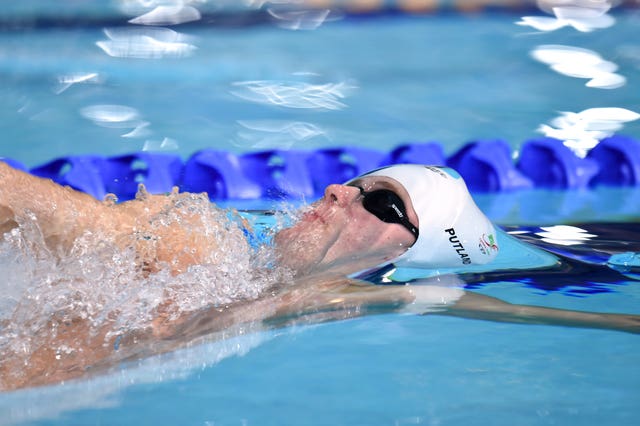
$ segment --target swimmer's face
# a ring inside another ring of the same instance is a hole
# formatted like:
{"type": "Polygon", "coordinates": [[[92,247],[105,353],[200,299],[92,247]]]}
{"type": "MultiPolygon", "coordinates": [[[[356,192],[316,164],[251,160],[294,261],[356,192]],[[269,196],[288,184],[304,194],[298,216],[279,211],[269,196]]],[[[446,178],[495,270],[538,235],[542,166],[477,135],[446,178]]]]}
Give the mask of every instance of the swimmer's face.
{"type": "Polygon", "coordinates": [[[312,205],[310,210],[291,228],[281,231],[276,238],[276,243],[279,250],[282,263],[302,273],[325,271],[329,270],[347,274],[373,267],[396,258],[407,250],[415,241],[416,237],[408,228],[407,224],[386,222],[364,207],[362,192],[369,193],[379,190],[388,190],[397,195],[404,205],[408,222],[418,228],[419,222],[408,194],[402,185],[393,179],[379,176],[365,176],[345,185],[331,185],[326,188],[324,197],[312,205]]]}

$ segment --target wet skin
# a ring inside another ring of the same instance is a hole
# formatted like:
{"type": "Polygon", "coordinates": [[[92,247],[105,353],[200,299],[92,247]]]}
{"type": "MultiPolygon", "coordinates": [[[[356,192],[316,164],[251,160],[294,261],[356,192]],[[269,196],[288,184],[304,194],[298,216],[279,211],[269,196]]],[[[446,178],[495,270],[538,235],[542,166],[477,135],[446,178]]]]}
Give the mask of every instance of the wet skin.
{"type": "Polygon", "coordinates": [[[400,224],[385,223],[364,208],[362,202],[361,188],[367,191],[379,189],[390,189],[397,193],[405,204],[409,220],[419,227],[417,215],[413,209],[407,192],[396,180],[384,177],[364,177],[348,185],[331,185],[327,187],[323,198],[313,205],[295,225],[280,232],[275,240],[282,264],[304,274],[330,271],[347,275],[388,262],[405,252],[415,241],[414,236],[400,224]]]}

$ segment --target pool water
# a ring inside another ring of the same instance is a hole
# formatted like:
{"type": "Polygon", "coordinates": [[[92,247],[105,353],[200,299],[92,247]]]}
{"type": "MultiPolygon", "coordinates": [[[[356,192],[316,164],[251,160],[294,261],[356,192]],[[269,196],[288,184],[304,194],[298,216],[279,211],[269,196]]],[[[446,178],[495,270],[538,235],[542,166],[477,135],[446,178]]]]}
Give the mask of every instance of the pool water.
{"type": "Polygon", "coordinates": [[[233,342],[240,353],[213,364],[211,360],[216,354],[216,344],[195,348],[150,364],[143,372],[130,367],[105,379],[4,396],[4,411],[15,415],[40,414],[49,419],[33,423],[75,425],[98,424],[192,424],[196,425],[289,424],[323,424],[394,425],[435,424],[458,425],[634,424],[637,414],[637,391],[640,375],[634,366],[637,362],[637,345],[635,336],[603,331],[498,324],[449,318],[389,315],[263,333],[233,342]],[[172,374],[177,357],[193,362],[190,373],[172,374]]]}
{"type": "MultiPolygon", "coordinates": [[[[266,148],[309,148],[356,145],[387,150],[406,140],[437,140],[449,154],[475,138],[504,138],[515,152],[524,140],[537,136],[536,128],[561,112],[613,106],[639,111],[640,46],[637,40],[638,12],[624,11],[613,28],[582,34],[567,28],[543,35],[513,24],[520,16],[498,13],[475,15],[395,16],[344,19],[326,23],[314,31],[290,31],[270,25],[229,28],[198,26],[176,27],[197,50],[189,57],[154,59],[111,57],[95,44],[110,39],[101,26],[0,31],[0,126],[4,135],[0,154],[33,166],[62,155],[88,153],[112,155],[156,148],[186,156],[207,146],[241,153],[266,148]],[[540,44],[570,44],[594,50],[617,63],[628,84],[622,89],[600,90],[583,87],[586,81],[556,74],[529,57],[529,51],[540,44]],[[79,73],[87,79],[67,86],[60,80],[79,73]],[[259,94],[262,88],[279,92],[279,100],[259,94]],[[114,104],[117,109],[94,108],[114,104]]],[[[276,330],[259,325],[229,332],[229,338],[122,365],[103,376],[0,395],[0,423],[54,425],[137,424],[250,425],[254,424],[459,425],[635,424],[640,412],[640,341],[636,335],[621,332],[536,325],[506,324],[428,315],[385,314],[322,324],[301,324],[276,330]]],[[[640,252],[638,189],[599,189],[592,191],[558,192],[536,191],[478,196],[479,205],[505,229],[563,256],[570,267],[562,274],[540,271],[499,272],[463,277],[471,290],[511,302],[587,311],[640,314],[640,294],[637,267],[613,268],[606,263],[611,253],[640,252]],[[538,226],[564,223],[585,228],[600,237],[568,245],[542,240],[538,226]]],[[[631,122],[622,131],[640,137],[639,122],[631,122]]],[[[257,201],[246,208],[274,208],[257,201]]]]}
{"type": "MultiPolygon", "coordinates": [[[[150,149],[166,149],[186,157],[206,146],[240,153],[269,148],[310,149],[331,146],[364,146],[388,150],[404,141],[439,141],[448,155],[470,140],[502,138],[516,150],[527,139],[541,136],[535,129],[556,117],[559,111],[577,112],[594,107],[618,107],[636,111],[639,105],[637,90],[640,85],[640,55],[635,37],[640,16],[633,10],[618,15],[615,28],[583,34],[567,29],[542,34],[514,24],[519,18],[518,14],[445,15],[341,20],[327,23],[314,31],[290,31],[269,25],[238,28],[203,26],[175,27],[195,49],[188,57],[154,59],[111,57],[95,44],[116,38],[126,27],[111,29],[111,39],[102,27],[60,28],[2,32],[0,125],[4,133],[3,155],[34,166],[62,155],[92,153],[106,156],[150,149]],[[628,84],[613,90],[586,88],[586,79],[561,76],[528,55],[538,45],[559,44],[591,49],[618,65],[628,84]],[[121,107],[116,112],[90,109],[106,105],[121,107]],[[79,76],[85,77],[75,84],[62,84],[79,76]]],[[[636,137],[640,132],[640,121],[635,120],[619,132],[636,137]]]]}
{"type": "MultiPolygon", "coordinates": [[[[522,425],[567,424],[633,424],[638,414],[638,339],[635,335],[622,332],[540,325],[508,324],[429,315],[385,314],[314,325],[301,318],[296,325],[274,329],[261,324],[229,330],[226,339],[200,343],[178,351],[117,365],[106,374],[52,386],[6,393],[0,397],[0,408],[9,424],[207,424],[461,424],[522,425]]],[[[637,224],[589,224],[581,226],[593,236],[579,244],[561,245],[538,227],[504,227],[507,231],[563,257],[563,270],[509,270],[461,275],[469,290],[514,303],[598,312],[638,313],[640,267],[609,263],[610,253],[640,251],[640,229],[637,224]]],[[[259,220],[264,223],[273,223],[272,215],[259,220]]],[[[516,256],[513,250],[504,256],[516,256]]]]}

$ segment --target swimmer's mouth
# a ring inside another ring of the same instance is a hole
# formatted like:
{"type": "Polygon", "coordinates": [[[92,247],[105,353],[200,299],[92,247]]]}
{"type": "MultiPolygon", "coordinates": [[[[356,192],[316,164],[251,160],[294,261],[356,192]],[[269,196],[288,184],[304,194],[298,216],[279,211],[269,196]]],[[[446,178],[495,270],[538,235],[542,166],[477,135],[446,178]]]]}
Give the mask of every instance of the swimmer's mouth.
{"type": "Polygon", "coordinates": [[[314,221],[319,220],[317,221],[322,221],[322,218],[317,212],[313,211],[314,212],[310,212],[305,215],[306,216],[305,218],[310,221],[314,221]]]}
{"type": "Polygon", "coordinates": [[[305,213],[303,217],[304,220],[307,221],[311,222],[318,221],[323,224],[325,224],[326,223],[324,217],[315,210],[311,210],[311,211],[305,213]]]}

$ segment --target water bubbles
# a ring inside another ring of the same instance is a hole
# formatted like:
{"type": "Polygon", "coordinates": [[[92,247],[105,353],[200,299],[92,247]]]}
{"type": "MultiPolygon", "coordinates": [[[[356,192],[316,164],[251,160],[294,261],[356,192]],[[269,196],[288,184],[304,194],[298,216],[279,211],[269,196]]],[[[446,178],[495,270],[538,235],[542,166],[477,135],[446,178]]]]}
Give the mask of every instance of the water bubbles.
{"type": "Polygon", "coordinates": [[[245,81],[233,83],[234,89],[231,93],[240,98],[256,103],[279,106],[287,108],[325,110],[341,110],[347,106],[341,100],[347,97],[355,87],[349,82],[314,84],[304,82],[290,81],[258,80],[256,81],[245,81]]]}
{"type": "Polygon", "coordinates": [[[165,58],[181,58],[189,56],[196,50],[196,46],[190,43],[190,37],[167,28],[145,27],[147,28],[106,28],[103,30],[108,39],[96,42],[96,45],[102,49],[109,56],[121,58],[156,59],[165,58]]]}
{"type": "Polygon", "coordinates": [[[613,89],[621,87],[626,83],[626,78],[614,72],[619,68],[615,63],[605,60],[597,53],[587,49],[583,49],[570,46],[556,45],[544,45],[536,47],[530,54],[535,59],[548,65],[556,72],[572,77],[590,79],[586,84],[589,87],[605,89],[613,89]]]}

